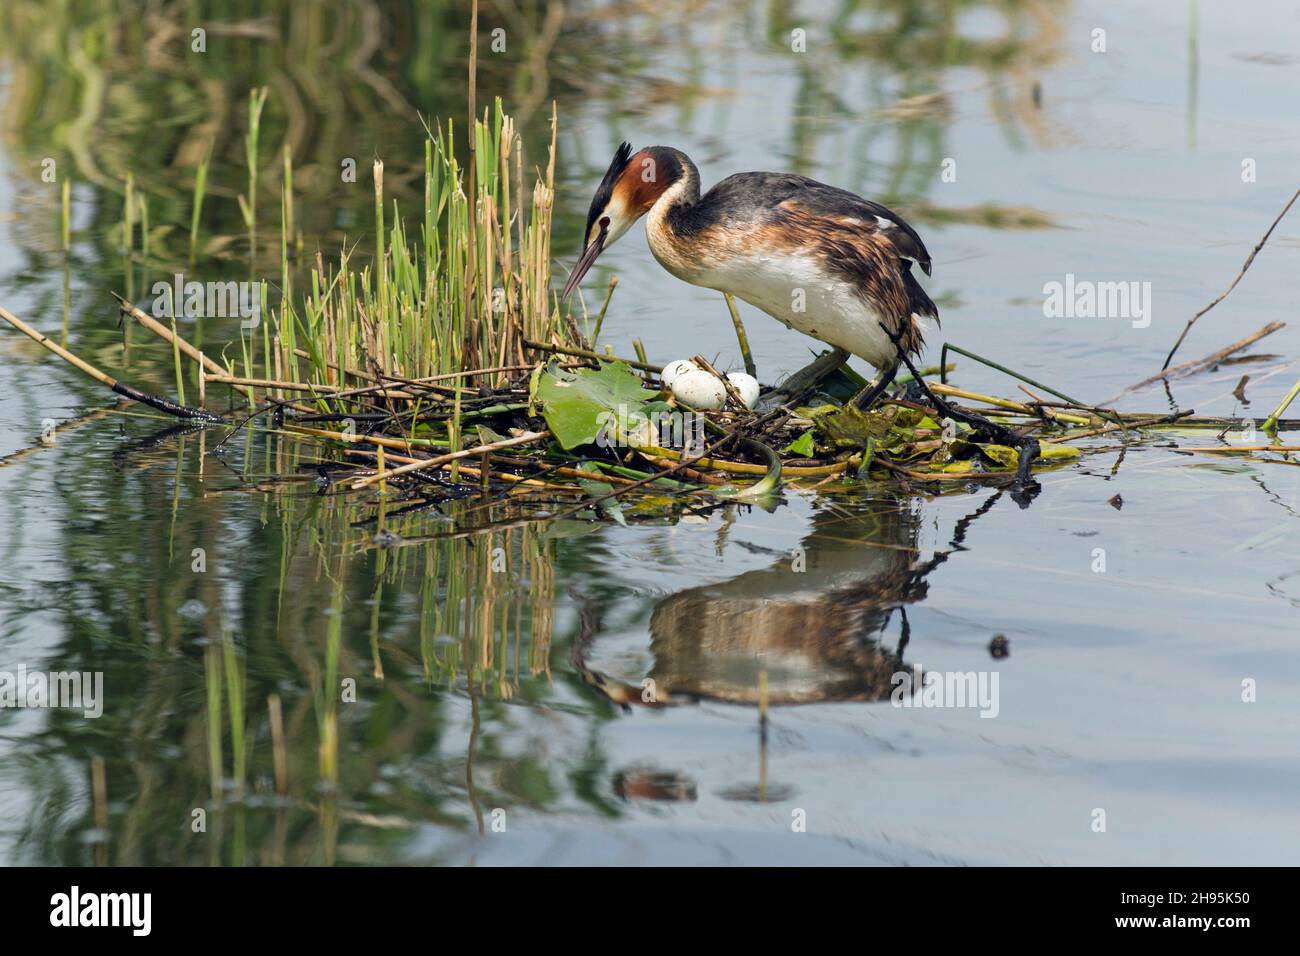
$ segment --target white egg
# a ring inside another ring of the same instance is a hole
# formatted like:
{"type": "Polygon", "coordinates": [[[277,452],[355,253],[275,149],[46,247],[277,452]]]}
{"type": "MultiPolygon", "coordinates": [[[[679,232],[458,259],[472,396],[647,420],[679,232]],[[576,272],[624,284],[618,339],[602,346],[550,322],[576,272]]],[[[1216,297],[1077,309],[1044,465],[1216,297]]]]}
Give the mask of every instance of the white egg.
{"type": "Polygon", "coordinates": [[[760,394],[760,385],[754,377],[746,373],[738,372],[731,372],[726,376],[739,394],[746,408],[753,408],[760,394]]]}
{"type": "Polygon", "coordinates": [[[717,410],[723,407],[727,394],[725,387],[717,377],[699,368],[692,368],[676,376],[671,387],[673,395],[680,401],[694,408],[704,410],[717,410]]]}
{"type": "Polygon", "coordinates": [[[681,375],[688,371],[697,370],[697,366],[691,360],[676,360],[665,366],[661,374],[661,378],[665,387],[671,389],[674,381],[681,375]]]}

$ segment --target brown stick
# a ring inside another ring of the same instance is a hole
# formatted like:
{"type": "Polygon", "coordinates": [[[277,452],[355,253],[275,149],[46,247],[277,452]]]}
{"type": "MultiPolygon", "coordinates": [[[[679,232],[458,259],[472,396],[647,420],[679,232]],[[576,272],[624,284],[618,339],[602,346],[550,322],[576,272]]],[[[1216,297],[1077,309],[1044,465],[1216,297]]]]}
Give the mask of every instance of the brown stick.
{"type": "Polygon", "coordinates": [[[383,435],[352,434],[304,426],[287,420],[282,427],[283,431],[343,442],[369,444],[409,452],[423,449],[428,446],[414,444],[406,440],[383,435]]]}
{"type": "Polygon", "coordinates": [[[747,410],[748,406],[744,402],[734,384],[702,355],[695,355],[691,361],[704,370],[712,375],[723,385],[727,396],[734,404],[734,408],[738,410],[747,410]]]}
{"type": "Polygon", "coordinates": [[[645,363],[617,356],[604,354],[585,349],[552,345],[525,339],[523,344],[532,350],[570,355],[606,362],[618,361],[641,370],[660,374],[664,367],[645,363]]]}
{"type": "Polygon", "coordinates": [[[1160,372],[1124,389],[1121,393],[1102,404],[1110,405],[1123,396],[1160,380],[1181,377],[1214,365],[1223,359],[1253,344],[1264,337],[1285,327],[1285,323],[1276,321],[1263,326],[1250,335],[1201,359],[1182,363],[1177,366],[1165,368],[1160,372]]]}
{"type": "Polygon", "coordinates": [[[1118,424],[1113,424],[1083,432],[1053,438],[1041,439],[1042,444],[1058,443],[1105,434],[1118,430],[1135,430],[1154,425],[1176,423],[1193,414],[1193,409],[1182,412],[1140,420],[1125,420],[1118,424]]]}
{"type": "Polygon", "coordinates": [[[208,411],[178,404],[163,398],[145,393],[115,379],[72,353],[27,324],[0,306],[0,318],[76,368],[120,395],[180,418],[197,419],[216,422],[223,421],[222,417],[208,411]]]}
{"type": "MultiPolygon", "coordinates": [[[[147,328],[170,343],[174,342],[178,348],[188,356],[202,365],[209,374],[209,377],[226,375],[226,370],[217,363],[179,336],[174,336],[170,329],[113,291],[113,295],[118,301],[122,312],[130,315],[147,328]]],[[[233,383],[231,387],[245,395],[249,394],[248,388],[233,383]]]]}
{"type": "MultiPolygon", "coordinates": [[[[228,384],[233,387],[242,385],[267,389],[277,389],[318,393],[324,396],[335,396],[346,391],[349,395],[358,395],[359,389],[343,389],[337,386],[295,382],[285,380],[241,377],[224,374],[205,374],[206,383],[228,384]]],[[[388,390],[386,386],[379,385],[370,387],[364,390],[364,394],[373,394],[383,398],[413,400],[417,397],[398,389],[388,390]]]]}
{"type": "Polygon", "coordinates": [[[1300,189],[1298,189],[1272,223],[1267,231],[1250,253],[1238,274],[1226,290],[1190,319],[1164,361],[1162,370],[1167,369],[1174,355],[1183,342],[1187,334],[1198,319],[1213,308],[1230,294],[1251,266],[1256,256],[1266,243],[1277,225],[1300,196],[1300,189]]]}
{"type": "MultiPolygon", "coordinates": [[[[736,439],[742,437],[737,428],[733,428],[711,445],[705,446],[698,455],[689,458],[683,455],[675,466],[657,474],[653,474],[630,485],[619,487],[608,493],[583,502],[571,509],[554,516],[555,519],[566,518],[624,493],[644,486],[658,480],[683,471],[716,453],[736,439]]],[[[773,419],[779,415],[790,416],[790,407],[803,400],[813,390],[809,388],[797,395],[792,397],[789,403],[770,410],[755,421],[751,428],[751,433],[757,434],[773,419]]]]}
{"type": "MultiPolygon", "coordinates": [[[[388,471],[385,477],[389,479],[413,471],[435,467],[457,460],[497,450],[531,443],[551,437],[549,429],[538,432],[529,432],[516,437],[427,459],[416,461],[388,471]]],[[[381,479],[379,475],[373,475],[359,480],[350,485],[353,490],[358,490],[376,482],[381,479]]]]}
{"type": "Polygon", "coordinates": [[[502,372],[531,370],[536,367],[536,363],[532,364],[514,365],[506,365],[446,373],[426,377],[410,379],[384,374],[382,378],[398,380],[406,384],[424,384],[459,378],[484,375],[502,372]]]}
{"type": "MultiPolygon", "coordinates": [[[[579,493],[581,489],[576,489],[570,486],[548,483],[540,480],[498,471],[487,472],[461,463],[458,468],[461,473],[475,478],[481,478],[485,475],[512,484],[516,487],[525,486],[530,488],[579,493]]],[[[350,448],[345,451],[350,455],[371,458],[376,458],[376,453],[367,449],[350,448]]],[[[386,453],[387,460],[405,463],[425,461],[398,454],[386,453]]],[[[449,464],[443,464],[438,470],[449,471],[449,464]]]]}
{"type": "Polygon", "coordinates": [[[113,378],[67,350],[27,324],[2,307],[0,307],[0,317],[18,330],[81,371],[110,388],[114,387],[117,383],[113,378]]]}

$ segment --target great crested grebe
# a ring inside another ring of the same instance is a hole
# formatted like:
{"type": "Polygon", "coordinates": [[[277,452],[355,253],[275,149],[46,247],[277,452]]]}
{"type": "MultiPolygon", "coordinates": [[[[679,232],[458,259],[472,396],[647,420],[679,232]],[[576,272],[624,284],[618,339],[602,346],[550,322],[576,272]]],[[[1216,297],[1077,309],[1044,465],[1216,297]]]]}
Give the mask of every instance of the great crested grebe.
{"type": "Polygon", "coordinates": [[[915,230],[890,209],[846,191],[799,175],[752,171],[728,176],[701,196],[698,169],[684,153],[672,147],[651,146],[634,153],[626,141],[619,147],[590,205],[582,254],[562,293],[567,298],[602,252],[623,235],[640,216],[647,215],[646,234],[651,251],[661,265],[680,280],[740,297],[795,330],[830,344],[835,349],[787,379],[781,391],[793,393],[843,364],[851,353],[867,361],[882,374],[854,400],[862,407],[868,406],[894,378],[900,360],[920,354],[923,319],[938,319],[937,308],[910,272],[914,262],[929,276],[932,259],[915,230]]]}

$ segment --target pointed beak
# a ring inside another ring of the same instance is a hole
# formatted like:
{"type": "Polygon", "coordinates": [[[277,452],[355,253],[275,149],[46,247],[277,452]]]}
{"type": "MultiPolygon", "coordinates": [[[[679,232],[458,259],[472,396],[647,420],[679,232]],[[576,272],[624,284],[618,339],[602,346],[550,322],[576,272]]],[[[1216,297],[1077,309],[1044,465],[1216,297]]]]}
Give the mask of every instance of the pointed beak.
{"type": "Polygon", "coordinates": [[[602,252],[607,234],[607,229],[602,229],[596,239],[587,245],[572,272],[562,292],[561,301],[566,301],[602,252]]]}

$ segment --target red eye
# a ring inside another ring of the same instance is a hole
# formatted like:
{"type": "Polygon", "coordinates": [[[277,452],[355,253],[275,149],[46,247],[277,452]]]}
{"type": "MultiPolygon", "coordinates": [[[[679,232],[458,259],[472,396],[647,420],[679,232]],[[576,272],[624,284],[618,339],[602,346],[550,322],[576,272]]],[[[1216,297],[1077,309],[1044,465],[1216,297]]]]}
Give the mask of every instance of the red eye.
{"type": "Polygon", "coordinates": [[[608,228],[610,224],[610,219],[607,215],[599,220],[599,225],[603,228],[608,228]]]}

